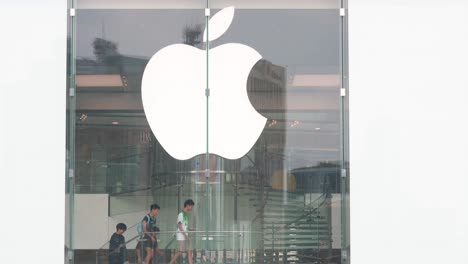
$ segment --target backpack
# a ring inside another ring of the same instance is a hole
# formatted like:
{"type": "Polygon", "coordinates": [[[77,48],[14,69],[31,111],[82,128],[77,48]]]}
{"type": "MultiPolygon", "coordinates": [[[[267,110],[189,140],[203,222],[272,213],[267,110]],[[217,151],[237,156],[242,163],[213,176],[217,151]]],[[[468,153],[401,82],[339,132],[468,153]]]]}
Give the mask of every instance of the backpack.
{"type": "MultiPolygon", "coordinates": [[[[139,235],[142,235],[143,233],[143,220],[139,222],[137,226],[137,231],[139,235]]],[[[149,225],[151,220],[149,215],[148,213],[145,217],[147,218],[147,231],[148,229],[148,225],[149,225]]]]}

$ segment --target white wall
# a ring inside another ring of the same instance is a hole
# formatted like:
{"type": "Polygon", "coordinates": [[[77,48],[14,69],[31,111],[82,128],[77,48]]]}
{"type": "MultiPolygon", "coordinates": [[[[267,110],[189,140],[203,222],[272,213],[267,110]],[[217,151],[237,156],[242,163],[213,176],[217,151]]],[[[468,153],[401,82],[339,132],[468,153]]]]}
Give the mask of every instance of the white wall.
{"type": "Polygon", "coordinates": [[[0,224],[1,232],[0,259],[2,263],[17,263],[31,261],[37,263],[64,263],[64,210],[65,134],[66,20],[66,1],[60,0],[35,1],[31,0],[21,1],[0,1],[0,177],[1,181],[0,202],[0,224]]]}
{"type": "Polygon", "coordinates": [[[371,0],[349,0],[350,67],[351,201],[351,263],[467,263],[466,252],[468,232],[468,173],[466,169],[468,144],[467,113],[468,84],[467,80],[468,42],[468,0],[427,1],[417,0],[412,1],[394,0],[379,1],[371,0]]]}
{"type": "MultiPolygon", "coordinates": [[[[75,194],[75,219],[74,248],[79,250],[84,249],[98,249],[103,246],[108,247],[107,243],[112,235],[116,230],[116,225],[121,222],[126,224],[128,229],[124,235],[127,241],[137,235],[136,227],[130,228],[138,223],[148,211],[147,210],[121,214],[109,217],[108,215],[109,205],[109,194],[75,194]]],[[[131,199],[127,200],[122,199],[118,200],[114,200],[112,206],[119,207],[126,206],[127,209],[141,207],[141,202],[131,199]]],[[[65,243],[68,247],[69,241],[69,232],[66,228],[65,237],[65,243]]],[[[65,220],[68,226],[69,216],[68,207],[65,211],[65,220]]],[[[128,245],[128,248],[134,247],[136,241],[128,245]]],[[[68,194],[65,198],[65,203],[68,204],[68,194]]]]}
{"type": "MultiPolygon", "coordinates": [[[[466,162],[467,137],[465,101],[467,97],[466,71],[467,53],[467,18],[468,2],[461,0],[432,1],[376,0],[350,0],[350,41],[351,157],[352,263],[466,263],[465,253],[468,217],[467,173],[463,166],[466,162]]],[[[34,225],[49,231],[27,252],[39,263],[63,263],[64,227],[64,184],[63,180],[65,153],[65,58],[66,0],[32,1],[0,1],[0,30],[2,37],[0,44],[0,112],[0,153],[2,188],[0,195],[1,214],[11,216],[1,218],[3,248],[0,252],[0,259],[6,263],[18,263],[24,251],[18,226],[25,226],[31,222],[25,215],[34,217],[34,225]]]]}
{"type": "Polygon", "coordinates": [[[339,193],[333,193],[331,199],[331,222],[332,244],[332,248],[335,249],[340,249],[341,247],[341,194],[339,193]]]}
{"type": "MultiPolygon", "coordinates": [[[[113,232],[109,232],[108,202],[108,194],[75,194],[74,200],[75,204],[74,211],[75,209],[74,227],[75,231],[73,240],[75,249],[98,249],[108,241],[111,235],[115,230],[113,232]]],[[[69,212],[68,207],[65,213],[66,217],[65,217],[67,225],[69,220],[69,212]]],[[[66,239],[65,243],[68,247],[69,241],[69,234],[68,231],[65,235],[66,239]]],[[[67,194],[64,201],[68,204],[68,196],[67,194]]]]}

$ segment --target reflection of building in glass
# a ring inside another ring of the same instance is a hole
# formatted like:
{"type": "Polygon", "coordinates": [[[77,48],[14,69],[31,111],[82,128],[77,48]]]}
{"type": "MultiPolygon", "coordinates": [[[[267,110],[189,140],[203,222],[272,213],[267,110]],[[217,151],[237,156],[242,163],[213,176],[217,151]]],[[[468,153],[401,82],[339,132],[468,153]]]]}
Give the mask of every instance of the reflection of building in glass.
{"type": "MultiPolygon", "coordinates": [[[[300,154],[309,150],[308,146],[291,148],[288,140],[300,134],[304,137],[312,137],[310,131],[304,128],[304,117],[310,115],[309,110],[297,108],[291,111],[291,98],[296,98],[290,90],[286,68],[263,59],[254,66],[248,78],[247,89],[250,101],[256,110],[269,119],[262,134],[249,153],[241,159],[229,160],[213,155],[209,159],[209,169],[205,165],[205,156],[201,155],[185,161],[176,160],[166,153],[153,135],[146,120],[141,101],[141,80],[144,69],[149,59],[119,54],[115,46],[101,39],[95,45],[99,46],[94,58],[81,58],[77,60],[76,155],[76,193],[109,194],[109,221],[137,221],[152,202],[157,202],[165,212],[159,216],[158,225],[161,230],[174,230],[173,219],[185,199],[192,198],[198,202],[192,216],[193,229],[221,232],[208,238],[212,252],[208,254],[212,259],[223,258],[227,261],[244,261],[248,263],[305,262],[333,258],[339,248],[332,234],[333,228],[332,219],[336,218],[332,208],[334,193],[338,193],[337,174],[339,166],[334,163],[313,164],[309,167],[297,167],[299,157],[307,161],[307,156],[300,154]],[[243,231],[224,240],[217,237],[227,236],[226,231],[243,231]],[[207,185],[205,177],[206,168],[210,173],[207,185]]],[[[206,237],[198,236],[193,241],[199,259],[206,246],[206,237]]],[[[175,248],[170,233],[160,235],[161,245],[168,250],[175,248]]],[[[99,260],[105,260],[105,251],[98,251],[99,260]]],[[[128,228],[127,237],[136,235],[134,229],[128,228]]],[[[314,122],[320,119],[314,117],[324,113],[313,112],[314,122]]]]}
{"type": "Polygon", "coordinates": [[[150,145],[151,137],[142,111],[139,91],[141,76],[146,60],[119,55],[114,53],[108,56],[101,55],[95,60],[83,58],[77,60],[77,75],[76,79],[77,87],[77,131],[76,135],[77,149],[77,173],[76,182],[78,191],[94,193],[117,193],[148,188],[148,179],[150,158],[151,154],[150,145]]]}

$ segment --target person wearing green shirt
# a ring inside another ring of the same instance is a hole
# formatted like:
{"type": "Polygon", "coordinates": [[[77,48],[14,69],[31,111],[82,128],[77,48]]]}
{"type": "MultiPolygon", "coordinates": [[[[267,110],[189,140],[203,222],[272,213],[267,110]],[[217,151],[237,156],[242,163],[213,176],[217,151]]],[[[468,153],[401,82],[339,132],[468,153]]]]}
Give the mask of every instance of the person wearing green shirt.
{"type": "Polygon", "coordinates": [[[191,242],[189,239],[188,235],[189,223],[187,213],[193,210],[194,202],[192,199],[189,199],[184,202],[184,207],[182,211],[178,214],[177,221],[177,225],[176,236],[178,244],[178,249],[176,253],[170,262],[170,264],[174,264],[177,259],[183,252],[187,252],[189,264],[193,264],[193,254],[191,246],[191,242]]]}

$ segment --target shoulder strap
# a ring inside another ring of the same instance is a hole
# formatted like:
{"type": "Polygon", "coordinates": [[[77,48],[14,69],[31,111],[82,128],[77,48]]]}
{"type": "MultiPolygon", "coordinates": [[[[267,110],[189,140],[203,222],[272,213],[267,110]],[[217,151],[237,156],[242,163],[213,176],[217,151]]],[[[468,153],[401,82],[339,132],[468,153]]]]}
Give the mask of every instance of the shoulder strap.
{"type": "MultiPolygon", "coordinates": [[[[150,222],[150,217],[148,213],[146,216],[145,214],[145,218],[147,218],[147,226],[146,224],[147,230],[148,230],[150,222]]],[[[143,232],[143,220],[139,223],[139,227],[141,224],[141,232],[143,232]]]]}
{"type": "Polygon", "coordinates": [[[183,221],[188,221],[188,217],[185,211],[181,211],[182,217],[183,217],[183,221]]]}

